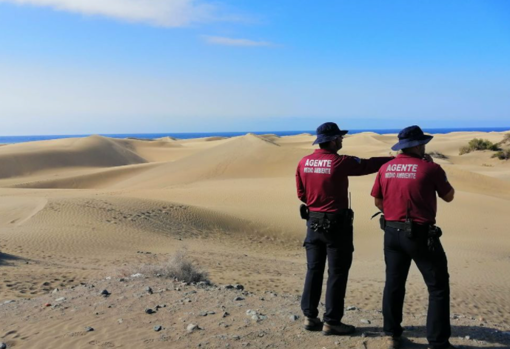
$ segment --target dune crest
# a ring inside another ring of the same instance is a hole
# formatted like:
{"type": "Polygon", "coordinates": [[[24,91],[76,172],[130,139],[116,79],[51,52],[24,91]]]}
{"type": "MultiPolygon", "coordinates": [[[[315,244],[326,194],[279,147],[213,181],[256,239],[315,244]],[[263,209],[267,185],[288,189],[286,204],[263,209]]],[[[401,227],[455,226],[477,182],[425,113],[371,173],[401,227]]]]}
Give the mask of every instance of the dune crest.
{"type": "Polygon", "coordinates": [[[15,144],[0,148],[0,179],[26,175],[49,170],[55,171],[62,168],[75,167],[109,167],[143,163],[148,161],[134,152],[129,145],[120,141],[100,136],[89,136],[91,137],[72,139],[63,139],[47,141],[33,142],[21,144],[15,144]]]}

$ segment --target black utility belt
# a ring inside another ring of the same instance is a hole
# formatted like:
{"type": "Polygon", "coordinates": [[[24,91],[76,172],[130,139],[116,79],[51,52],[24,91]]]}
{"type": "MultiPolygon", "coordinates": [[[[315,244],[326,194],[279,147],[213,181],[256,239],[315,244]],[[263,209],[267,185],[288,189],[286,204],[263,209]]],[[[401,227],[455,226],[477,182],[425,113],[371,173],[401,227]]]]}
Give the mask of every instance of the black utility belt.
{"type": "Polygon", "coordinates": [[[438,238],[442,236],[442,232],[441,228],[432,224],[422,224],[411,221],[413,220],[408,220],[404,222],[398,221],[385,221],[383,214],[380,219],[381,229],[388,227],[405,231],[411,234],[410,238],[416,233],[422,232],[426,232],[427,236],[434,238],[438,238]]]}
{"type": "Polygon", "coordinates": [[[402,230],[419,229],[426,229],[431,225],[425,224],[421,225],[414,222],[410,222],[392,221],[385,221],[385,226],[393,228],[402,230]]]}
{"type": "Polygon", "coordinates": [[[388,227],[406,232],[406,236],[410,239],[414,239],[417,235],[426,234],[427,246],[430,251],[435,251],[437,246],[439,245],[439,239],[442,235],[442,231],[441,228],[432,224],[419,224],[407,218],[405,222],[397,221],[386,221],[384,215],[380,215],[380,226],[383,231],[387,227],[388,227]]]}
{"type": "Polygon", "coordinates": [[[351,209],[346,209],[331,213],[327,212],[318,212],[310,211],[309,214],[309,219],[327,219],[333,222],[334,221],[343,221],[344,219],[348,219],[352,217],[354,213],[351,209]]]}
{"type": "Polygon", "coordinates": [[[385,226],[397,229],[405,230],[410,228],[408,223],[404,222],[389,221],[385,221],[385,226]]]}
{"type": "Polygon", "coordinates": [[[330,221],[336,221],[348,219],[353,219],[354,213],[352,209],[345,209],[339,210],[335,212],[320,212],[310,211],[309,207],[305,204],[301,204],[300,209],[300,215],[302,219],[307,220],[311,219],[311,218],[323,220],[321,219],[327,219],[330,221]]]}
{"type": "Polygon", "coordinates": [[[333,213],[323,212],[316,212],[310,211],[308,219],[310,229],[316,232],[327,234],[337,229],[351,229],[353,224],[354,212],[350,209],[345,209],[333,213]]]}

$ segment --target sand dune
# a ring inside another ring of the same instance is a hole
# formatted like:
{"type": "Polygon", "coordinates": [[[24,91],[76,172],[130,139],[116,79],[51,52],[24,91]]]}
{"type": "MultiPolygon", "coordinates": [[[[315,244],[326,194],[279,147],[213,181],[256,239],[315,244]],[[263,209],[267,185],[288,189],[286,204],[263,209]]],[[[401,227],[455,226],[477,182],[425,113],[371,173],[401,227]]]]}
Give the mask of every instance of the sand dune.
{"type": "Polygon", "coordinates": [[[167,136],[165,137],[158,138],[155,140],[160,141],[172,142],[178,140],[178,138],[167,136]]]}
{"type": "Polygon", "coordinates": [[[445,167],[449,180],[456,184],[456,187],[460,190],[467,192],[478,193],[485,195],[506,198],[506,199],[510,198],[510,182],[502,179],[499,179],[461,169],[455,167],[450,165],[445,167]]]}
{"type": "Polygon", "coordinates": [[[215,141],[227,139],[229,137],[225,137],[216,136],[212,137],[209,137],[205,138],[205,141],[215,141]]]}
{"type": "Polygon", "coordinates": [[[160,166],[160,164],[146,163],[147,164],[129,165],[118,167],[102,169],[94,169],[87,171],[79,171],[84,173],[72,174],[59,176],[59,178],[52,178],[22,177],[17,181],[11,181],[12,184],[7,187],[16,188],[62,189],[98,189],[107,188],[121,184],[124,181],[129,179],[137,174],[148,171],[153,168],[160,166]]]}
{"type": "Polygon", "coordinates": [[[31,218],[44,208],[47,202],[47,200],[43,198],[3,197],[0,203],[0,227],[9,225],[20,226],[31,218]]]}
{"type": "Polygon", "coordinates": [[[248,135],[230,139],[217,144],[212,143],[212,146],[197,153],[153,169],[131,178],[123,183],[119,188],[146,189],[153,189],[214,179],[241,178],[276,177],[294,174],[296,161],[305,153],[298,150],[290,151],[282,149],[276,144],[253,135],[248,135]]]}
{"type": "MultiPolygon", "coordinates": [[[[28,326],[8,316],[1,301],[31,297],[33,302],[15,309],[20,318],[31,315],[25,313],[57,287],[69,290],[83,282],[136,269],[139,263],[155,260],[185,247],[196,260],[210,271],[212,281],[218,283],[242,283],[258,297],[269,291],[290,294],[292,298],[300,294],[305,270],[304,254],[301,246],[304,236],[304,223],[296,212],[299,204],[295,191],[294,172],[301,157],[312,152],[315,135],[283,136],[249,134],[234,138],[210,137],[195,139],[122,140],[96,136],[0,146],[0,329],[16,324],[20,334],[17,338],[0,333],[0,340],[7,340],[19,347],[45,338],[44,323],[35,321],[28,326]]],[[[480,133],[465,132],[435,136],[427,148],[444,154],[447,159],[439,159],[457,193],[453,204],[439,203],[438,224],[444,229],[443,244],[448,254],[452,284],[452,312],[483,323],[486,329],[509,331],[510,319],[510,242],[508,238],[510,190],[510,162],[491,158],[492,152],[475,152],[459,156],[459,149],[475,137],[497,142],[503,139],[505,133],[480,133]]],[[[384,275],[381,231],[370,217],[376,210],[369,194],[375,175],[351,178],[350,188],[355,216],[355,257],[346,301],[375,314],[380,306],[384,275]]],[[[364,133],[346,136],[341,153],[360,157],[387,156],[397,136],[364,133]]],[[[405,319],[417,319],[425,310],[426,291],[420,275],[413,266],[409,279],[405,319]]],[[[75,327],[90,319],[81,313],[72,313],[65,331],[77,334],[75,327]]],[[[129,347],[134,337],[120,332],[111,339],[111,345],[129,347]]],[[[67,338],[63,343],[89,346],[81,334],[67,338]]],[[[77,300],[77,307],[92,315],[94,311],[85,301],[77,300]]],[[[496,341],[491,344],[477,342],[476,346],[505,347],[506,343],[496,341]]],[[[257,336],[261,347],[274,343],[257,336]]],[[[63,320],[55,317],[51,325],[57,329],[63,320]]],[[[189,336],[189,343],[196,347],[201,340],[189,336]]],[[[147,347],[165,347],[163,342],[152,342],[147,347]]],[[[133,327],[139,327],[142,322],[130,316],[133,327]]],[[[356,347],[359,343],[354,340],[343,343],[348,347],[356,347]]],[[[107,343],[105,332],[97,332],[97,336],[107,343]]],[[[367,347],[377,348],[378,343],[375,339],[367,347]]],[[[106,322],[100,322],[111,331],[116,331],[106,322]]],[[[464,332],[454,328],[454,337],[464,332]]]]}
{"type": "Polygon", "coordinates": [[[0,178],[7,178],[31,174],[47,170],[54,171],[61,168],[70,167],[107,167],[127,165],[148,162],[143,158],[134,152],[126,141],[120,141],[99,136],[91,136],[83,139],[65,139],[17,144],[5,146],[0,149],[0,161],[2,165],[0,168],[0,178]]]}
{"type": "Polygon", "coordinates": [[[6,211],[11,211],[10,218],[17,219],[16,222],[11,221],[7,223],[22,228],[24,232],[10,238],[10,242],[36,253],[47,253],[82,256],[99,256],[119,251],[136,250],[142,248],[149,240],[151,244],[156,244],[168,238],[206,236],[220,231],[227,236],[242,230],[250,231],[250,224],[245,220],[205,209],[163,201],[132,198],[124,198],[109,197],[98,199],[93,196],[77,198],[54,197],[46,199],[34,198],[13,201],[13,205],[1,205],[0,211],[4,217],[6,211]],[[70,230],[69,226],[78,226],[83,228],[74,231],[70,230]]]}

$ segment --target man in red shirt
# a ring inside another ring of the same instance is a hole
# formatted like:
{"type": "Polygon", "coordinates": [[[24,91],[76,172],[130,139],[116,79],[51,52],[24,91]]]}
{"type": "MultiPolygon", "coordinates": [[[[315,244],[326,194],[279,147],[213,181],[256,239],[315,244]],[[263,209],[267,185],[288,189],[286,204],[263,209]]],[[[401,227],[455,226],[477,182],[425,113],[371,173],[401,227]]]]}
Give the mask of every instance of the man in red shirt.
{"type": "Polygon", "coordinates": [[[302,159],[297,167],[296,176],[297,193],[300,200],[308,206],[309,214],[307,221],[307,235],[304,243],[307,257],[307,271],[301,305],[305,318],[305,329],[313,331],[322,329],[325,335],[345,335],[355,332],[354,326],[341,323],[344,309],[344,300],[349,270],[352,262],[353,244],[353,213],[349,206],[348,193],[348,176],[357,176],[375,173],[385,163],[392,159],[391,157],[372,158],[367,160],[336,154],[342,147],[343,136],[349,131],[341,131],[335,123],[327,122],[317,128],[317,138],[313,144],[319,144],[320,148],[302,159]],[[328,275],[326,297],[326,311],[324,315],[324,326],[318,318],[318,307],[321,296],[326,257],[328,261],[328,275]]]}
{"type": "Polygon", "coordinates": [[[446,202],[451,202],[454,197],[454,190],[448,181],[444,170],[432,161],[431,157],[425,154],[425,146],[433,137],[425,134],[418,126],[409,126],[398,134],[399,142],[393,146],[391,150],[402,150],[402,153],[393,160],[382,166],[378,173],[371,194],[375,199],[375,204],[384,214],[380,224],[384,231],[384,248],[386,268],[386,280],[383,299],[384,330],[388,336],[388,348],[395,349],[399,347],[403,330],[401,323],[406,281],[411,262],[413,259],[427,284],[429,295],[429,302],[427,322],[427,339],[433,349],[453,348],[449,342],[451,333],[450,324],[450,301],[449,278],[446,255],[439,240],[441,233],[440,229],[435,227],[437,206],[436,194],[446,202]]]}

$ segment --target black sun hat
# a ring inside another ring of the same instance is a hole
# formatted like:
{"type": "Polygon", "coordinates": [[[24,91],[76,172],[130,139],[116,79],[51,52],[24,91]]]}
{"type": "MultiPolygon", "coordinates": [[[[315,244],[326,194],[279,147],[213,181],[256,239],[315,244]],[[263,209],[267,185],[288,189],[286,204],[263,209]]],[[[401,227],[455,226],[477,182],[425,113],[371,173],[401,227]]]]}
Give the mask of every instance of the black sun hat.
{"type": "Polygon", "coordinates": [[[422,130],[419,126],[414,125],[405,128],[399,132],[398,136],[399,142],[393,145],[391,149],[395,151],[420,145],[429,143],[433,136],[429,135],[425,135],[422,130]]]}
{"type": "Polygon", "coordinates": [[[316,131],[317,139],[313,143],[313,145],[317,144],[324,143],[335,140],[335,139],[348,133],[348,130],[340,130],[337,124],[332,122],[326,122],[319,126],[316,131]]]}

